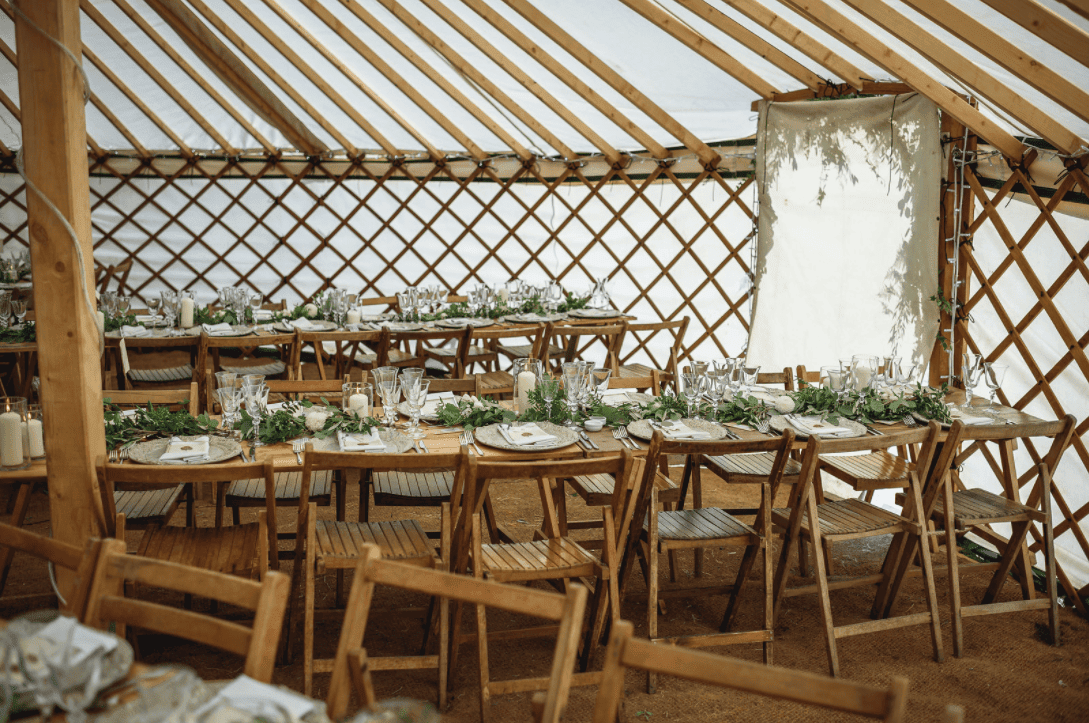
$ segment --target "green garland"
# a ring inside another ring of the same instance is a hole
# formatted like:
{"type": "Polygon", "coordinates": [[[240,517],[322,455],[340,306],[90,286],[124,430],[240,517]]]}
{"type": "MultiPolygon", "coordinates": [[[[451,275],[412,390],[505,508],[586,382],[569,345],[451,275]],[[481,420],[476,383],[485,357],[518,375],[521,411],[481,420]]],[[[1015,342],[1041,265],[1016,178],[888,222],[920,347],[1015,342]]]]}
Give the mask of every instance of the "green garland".
{"type": "Polygon", "coordinates": [[[447,426],[454,426],[461,425],[468,431],[493,424],[513,421],[516,416],[514,412],[504,408],[494,401],[473,396],[462,398],[453,403],[442,404],[436,411],[437,416],[441,423],[447,426]]]}
{"type": "Polygon", "coordinates": [[[120,407],[111,403],[109,398],[103,399],[106,444],[108,449],[131,445],[140,440],[185,435],[201,435],[214,433],[219,426],[219,422],[205,414],[195,417],[185,410],[172,411],[166,406],[156,406],[150,403],[143,407],[136,408],[134,414],[129,415],[123,414],[120,407]]]}
{"type": "MultiPolygon", "coordinates": [[[[507,316],[522,314],[545,314],[544,306],[538,298],[530,299],[515,307],[500,301],[492,308],[472,312],[467,302],[458,302],[450,305],[435,314],[426,314],[402,312],[394,316],[394,320],[409,322],[430,322],[453,318],[486,318],[495,320],[507,316]]],[[[590,296],[577,296],[570,292],[565,292],[565,300],[557,306],[557,313],[565,313],[586,308],[590,300],[590,296]]]]}
{"type": "Polygon", "coordinates": [[[115,315],[104,318],[104,332],[118,331],[123,325],[132,326],[137,325],[136,316],[133,314],[115,315]]]}
{"type": "Polygon", "coordinates": [[[36,334],[35,321],[25,322],[20,328],[6,328],[0,329],[0,343],[6,343],[11,344],[36,342],[36,334]]]}

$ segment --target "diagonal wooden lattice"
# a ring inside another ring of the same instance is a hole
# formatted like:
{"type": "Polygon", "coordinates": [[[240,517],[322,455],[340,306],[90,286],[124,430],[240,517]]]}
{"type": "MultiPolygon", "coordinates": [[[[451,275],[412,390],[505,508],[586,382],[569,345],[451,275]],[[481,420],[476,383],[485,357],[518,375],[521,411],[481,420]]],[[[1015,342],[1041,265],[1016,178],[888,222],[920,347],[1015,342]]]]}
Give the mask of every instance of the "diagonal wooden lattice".
{"type": "MultiPolygon", "coordinates": [[[[608,274],[612,289],[624,288],[625,309],[649,321],[693,318],[682,353],[706,357],[739,354],[747,338],[752,210],[741,195],[750,189],[751,178],[709,169],[683,177],[665,163],[638,177],[615,168],[594,179],[575,163],[549,178],[531,163],[502,174],[491,164],[384,164],[284,161],[276,157],[212,164],[181,158],[164,172],[162,164],[104,157],[92,160],[92,204],[96,251],[106,257],[134,256],[129,291],[138,297],[181,286],[214,293],[214,277],[249,286],[273,298],[292,296],[305,300],[333,285],[385,297],[409,285],[439,283],[456,292],[479,281],[494,283],[531,273],[557,279],[578,292],[594,279],[608,274]],[[633,267],[653,269],[645,279],[633,267]]],[[[0,229],[6,240],[26,241],[22,185],[9,183],[0,192],[0,229]]],[[[665,365],[672,339],[630,335],[622,358],[665,365]]]]}
{"type": "MultiPolygon", "coordinates": [[[[1035,382],[1019,398],[1008,399],[1004,389],[999,391],[999,401],[1022,410],[1040,397],[1056,418],[1069,413],[1072,404],[1084,403],[1083,397],[1063,396],[1060,386],[1082,390],[1089,381],[1089,359],[1086,354],[1089,332],[1083,328],[1072,329],[1055,300],[1065,288],[1072,298],[1085,298],[1089,284],[1089,269],[1086,265],[1089,243],[1077,247],[1063,230],[1062,217],[1054,212],[1065,197],[1079,187],[1082,193],[1089,193],[1089,182],[1084,171],[1073,164],[1047,203],[1037,193],[1022,170],[1015,168],[1003,187],[989,194],[970,167],[966,168],[965,176],[978,210],[967,229],[970,238],[988,224],[1007,249],[1003,258],[994,268],[987,270],[969,241],[961,247],[969,289],[973,290],[964,307],[964,318],[958,322],[957,335],[973,353],[982,353],[987,360],[1021,366],[1035,382]],[[1027,195],[1040,213],[1018,239],[1002,219],[1001,202],[1014,191],[1027,195]],[[1029,257],[1033,241],[1041,245],[1045,226],[1051,232],[1045,237],[1054,240],[1046,252],[1060,257],[1064,268],[1046,285],[1029,257]],[[968,320],[973,313],[995,316],[1007,334],[990,336],[1001,340],[987,346],[968,320]],[[1059,339],[1067,351],[1056,359],[1045,359],[1039,344],[1030,343],[1029,333],[1059,339]],[[1026,286],[1036,301],[1029,306],[1013,307],[1014,290],[1025,294],[1026,286]]],[[[1078,422],[1070,449],[1055,477],[1055,500],[1056,537],[1071,536],[1088,559],[1089,542],[1081,525],[1089,515],[1089,501],[1074,509],[1067,499],[1089,475],[1089,450],[1085,444],[1089,423],[1088,416],[1078,422]]],[[[1031,550],[1035,552],[1042,548],[1043,536],[1034,526],[1031,550]]],[[[1034,463],[1041,461],[1041,454],[1034,444],[1025,445],[1034,463]]],[[[1069,593],[1075,592],[1075,586],[1060,569],[1060,580],[1069,593]]],[[[1021,486],[1030,482],[1034,471],[1030,469],[1019,478],[1021,486]]],[[[991,467],[998,470],[999,463],[991,455],[986,458],[991,467]]],[[[1089,590],[1086,585],[1076,592],[1083,598],[1089,590]]],[[[1076,604],[1085,612],[1080,598],[1076,604]]]]}

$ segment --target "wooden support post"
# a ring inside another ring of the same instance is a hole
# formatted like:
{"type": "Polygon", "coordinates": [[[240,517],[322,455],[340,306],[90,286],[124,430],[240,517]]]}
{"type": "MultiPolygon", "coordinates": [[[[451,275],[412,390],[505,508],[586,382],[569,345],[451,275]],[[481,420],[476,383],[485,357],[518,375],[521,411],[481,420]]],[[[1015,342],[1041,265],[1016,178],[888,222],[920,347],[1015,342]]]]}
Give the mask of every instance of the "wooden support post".
{"type": "MultiPolygon", "coordinates": [[[[62,214],[76,231],[84,261],[79,265],[77,251],[62,222],[35,193],[28,189],[26,194],[39,352],[40,397],[43,405],[53,537],[61,541],[82,546],[89,537],[100,535],[103,529],[95,468],[96,459],[105,454],[101,397],[102,382],[99,358],[99,332],[83,298],[80,274],[93,294],[93,257],[82,76],[58,42],[79,59],[81,51],[79,4],[68,0],[17,0],[16,7],[50,37],[29,25],[17,11],[15,20],[26,176],[62,214]]],[[[62,595],[72,583],[71,575],[59,579],[62,595]]]]}

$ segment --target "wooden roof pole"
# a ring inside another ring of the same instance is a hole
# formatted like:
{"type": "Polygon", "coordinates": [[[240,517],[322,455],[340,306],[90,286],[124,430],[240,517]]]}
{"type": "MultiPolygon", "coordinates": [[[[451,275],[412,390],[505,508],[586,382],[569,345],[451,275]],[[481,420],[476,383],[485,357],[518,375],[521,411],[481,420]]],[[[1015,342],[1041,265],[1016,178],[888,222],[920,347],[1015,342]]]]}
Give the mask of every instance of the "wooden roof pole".
{"type": "Polygon", "coordinates": [[[92,20],[101,29],[175,102],[227,153],[233,155],[239,153],[214,126],[198,111],[196,107],[170,83],[154,65],[127,40],[89,0],[80,0],[81,8],[92,20]]]}
{"type": "MultiPolygon", "coordinates": [[[[199,0],[190,0],[190,5],[233,44],[282,90],[286,93],[345,149],[352,155],[358,154],[358,149],[322,114],[314,108],[292,84],[288,82],[259,54],[228,24],[217,15],[204,3],[199,0]]],[[[301,60],[295,64],[292,58],[293,54],[290,50],[286,58],[302,73],[301,60]]],[[[381,145],[384,138],[380,135],[371,137],[381,145]]],[[[307,68],[312,75],[314,70],[307,68]]],[[[390,148],[385,148],[387,152],[391,152],[390,148]]],[[[154,2],[163,0],[150,0],[154,2]]]]}
{"type": "Polygon", "coordinates": [[[276,149],[267,138],[256,129],[248,119],[244,116],[229,102],[190,64],[125,0],[113,0],[114,4],[133,22],[196,83],[207,93],[228,113],[270,154],[276,153],[276,149]]]}
{"type": "Polygon", "coordinates": [[[1084,18],[1089,19],[1089,0],[1058,0],[1064,5],[1084,18]]]}
{"type": "Polygon", "coordinates": [[[1084,144],[1083,140],[975,64],[886,4],[870,2],[866,0],[843,0],[849,5],[912,47],[945,72],[957,78],[975,91],[1031,129],[1064,153],[1074,153],[1084,144]]]}
{"type": "MultiPolygon", "coordinates": [[[[82,75],[74,71],[72,59],[57,46],[59,42],[77,59],[81,50],[79,5],[67,0],[16,0],[15,7],[50,36],[43,35],[16,13],[16,44],[19,50],[19,87],[23,116],[23,147],[26,176],[61,213],[75,231],[83,262],[61,219],[30,189],[26,193],[30,247],[35,279],[34,290],[46,453],[53,534],[56,539],[82,547],[90,537],[100,536],[104,529],[95,464],[106,453],[101,398],[100,335],[81,288],[81,277],[93,299],[93,249],[87,168],[87,150],[82,75]]],[[[57,571],[62,595],[70,591],[74,579],[57,571]]]]}
{"type": "MultiPolygon", "coordinates": [[[[534,155],[484,111],[432,67],[357,2],[348,0],[343,3],[363,22],[446,93],[450,97],[499,138],[522,160],[528,160],[534,155]]],[[[341,22],[317,0],[300,0],[304,4],[359,53],[365,57],[365,52],[374,53],[361,39],[341,22]]]]}
{"type": "Polygon", "coordinates": [[[181,0],[144,0],[170,26],[198,57],[254,111],[282,133],[295,148],[309,155],[316,155],[328,151],[327,146],[303,124],[249,68],[208,28],[196,16],[181,0]]]}
{"type": "Polygon", "coordinates": [[[945,0],[901,0],[976,49],[1082,119],[1089,121],[1089,93],[1064,78],[971,16],[945,0]]]}
{"type": "Polygon", "coordinates": [[[111,68],[85,45],[83,49],[83,55],[142,112],[167,136],[174,142],[183,155],[190,158],[194,155],[192,149],[136,94],[114,73],[111,68]]]}
{"type": "Polygon", "coordinates": [[[1037,0],[982,0],[990,6],[1042,39],[1084,65],[1089,66],[1089,34],[1056,13],[1040,4],[1037,0]]]}
{"type": "MultiPolygon", "coordinates": [[[[327,60],[411,135],[426,148],[433,159],[439,159],[445,156],[425,136],[397,111],[376,91],[368,86],[350,67],[315,38],[289,13],[284,10],[275,0],[263,0],[265,4],[290,26],[327,60]]],[[[476,160],[482,160],[488,156],[482,149],[444,115],[412,87],[377,54],[361,43],[363,57],[411,100],[457,140],[476,160]]],[[[237,10],[241,0],[226,0],[237,10]]],[[[253,24],[249,16],[243,16],[253,24]]],[[[257,19],[256,24],[264,25],[257,19]]]]}
{"type": "MultiPolygon", "coordinates": [[[[712,167],[717,166],[721,159],[720,155],[694,134],[682,125],[648,97],[629,83],[619,74],[554,22],[545,14],[525,0],[502,0],[509,6],[528,20],[533,25],[622,95],[699,157],[702,163],[712,167]]],[[[481,4],[479,0],[461,0],[467,3],[471,1],[474,8],[481,4]]],[[[656,156],[661,157],[657,149],[649,149],[656,156]]]]}
{"type": "Polygon", "coordinates": [[[870,80],[862,71],[813,38],[779,16],[756,0],[722,0],[723,2],[770,31],[822,66],[830,70],[855,89],[861,91],[865,81],[870,80]]]}
{"type": "Polygon", "coordinates": [[[787,4],[888,72],[898,77],[917,92],[922,94],[1004,154],[1013,161],[1020,161],[1025,151],[1024,145],[973,107],[965,100],[901,56],[890,49],[870,34],[821,0],[783,0],[787,4]]]}
{"type": "Polygon", "coordinates": [[[675,38],[695,52],[763,98],[767,98],[780,91],[721,48],[686,24],[673,14],[664,10],[661,6],[649,0],[620,0],[628,7],[675,38]]]}
{"type": "MultiPolygon", "coordinates": [[[[565,144],[531,114],[520,106],[474,66],[447,44],[436,34],[394,0],[378,0],[381,4],[410,29],[437,51],[461,73],[499,102],[568,159],[573,159],[579,155],[565,144]]],[[[620,163],[621,154],[531,79],[470,27],[439,2],[428,6],[456,30],[560,116],[593,145],[613,164],[620,163]]]]}
{"type": "MultiPolygon", "coordinates": [[[[581,80],[568,68],[546,52],[486,4],[477,0],[462,0],[505,36],[572,89],[655,156],[661,157],[668,156],[669,152],[651,136],[581,80]]],[[[437,12],[435,6],[441,4],[436,0],[423,0],[428,7],[437,12]]],[[[526,76],[530,83],[537,84],[526,76]]],[[[465,24],[459,17],[457,22],[465,24]]],[[[503,66],[509,74],[510,68],[503,66]]],[[[563,105],[557,99],[556,104],[563,105]]]]}
{"type": "Polygon", "coordinates": [[[748,48],[804,84],[809,90],[818,91],[826,81],[794,59],[703,0],[673,0],[693,13],[697,15],[720,31],[748,48]]]}

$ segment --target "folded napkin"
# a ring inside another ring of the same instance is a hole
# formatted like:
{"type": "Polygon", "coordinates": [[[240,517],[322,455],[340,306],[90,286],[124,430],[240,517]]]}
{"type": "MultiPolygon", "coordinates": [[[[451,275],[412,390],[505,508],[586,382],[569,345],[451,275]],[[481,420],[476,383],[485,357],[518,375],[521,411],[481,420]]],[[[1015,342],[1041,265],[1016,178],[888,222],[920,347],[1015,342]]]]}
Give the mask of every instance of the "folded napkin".
{"type": "Polygon", "coordinates": [[[206,323],[201,325],[202,329],[211,336],[222,335],[225,333],[233,333],[233,327],[228,323],[224,322],[217,324],[208,324],[206,323]]]}
{"type": "Polygon", "coordinates": [[[960,421],[965,425],[979,425],[994,424],[995,420],[989,417],[967,414],[960,408],[954,407],[950,409],[950,415],[954,421],[960,421]]]}
{"type": "Polygon", "coordinates": [[[271,319],[273,315],[273,311],[269,310],[255,310],[252,312],[254,320],[265,319],[271,319]]]}
{"type": "Polygon", "coordinates": [[[146,336],[150,334],[150,332],[145,326],[135,326],[123,325],[120,330],[122,337],[133,337],[146,336]]]}
{"type": "Polygon", "coordinates": [[[748,395],[762,401],[774,403],[777,397],[765,390],[758,388],[754,388],[749,391],[748,395]]]}
{"type": "Polygon", "coordinates": [[[302,330],[309,330],[314,328],[314,325],[304,316],[286,323],[294,328],[302,330]]]}
{"type": "Polygon", "coordinates": [[[520,446],[557,440],[555,436],[546,432],[535,423],[530,422],[516,426],[512,426],[506,430],[500,429],[505,432],[503,436],[507,438],[510,443],[520,446]]]}
{"type": "MultiPolygon", "coordinates": [[[[316,710],[319,703],[296,693],[257,681],[245,675],[242,675],[221,689],[219,693],[193,713],[192,720],[213,720],[203,716],[203,714],[225,708],[251,712],[250,717],[236,718],[240,720],[253,720],[252,714],[257,712],[261,702],[271,703],[281,708],[291,716],[293,720],[299,720],[316,710]]],[[[237,720],[232,717],[228,717],[223,720],[237,720]]]]}
{"type": "Polygon", "coordinates": [[[711,435],[707,432],[696,430],[679,421],[674,420],[668,426],[664,423],[661,429],[665,437],[669,439],[682,440],[703,440],[710,439],[711,435]]]}
{"type": "Polygon", "coordinates": [[[848,434],[852,431],[845,427],[835,426],[823,420],[817,415],[799,416],[801,415],[784,415],[788,422],[798,430],[808,435],[827,436],[831,435],[848,434]]]}
{"type": "Polygon", "coordinates": [[[453,392],[440,392],[438,393],[428,394],[426,401],[421,410],[421,415],[434,415],[440,407],[448,404],[455,403],[456,398],[453,392]]]}
{"type": "Polygon", "coordinates": [[[386,446],[379,436],[377,429],[372,429],[370,433],[366,434],[350,433],[338,432],[338,439],[341,451],[346,452],[363,452],[384,450],[386,446]]]}
{"type": "Polygon", "coordinates": [[[184,441],[177,437],[172,437],[168,444],[166,449],[158,461],[165,463],[193,463],[207,460],[209,451],[209,436],[204,436],[192,441],[184,441]]]}
{"type": "Polygon", "coordinates": [[[613,390],[607,390],[602,393],[602,402],[608,405],[615,405],[629,402],[632,400],[629,396],[630,390],[620,389],[615,389],[613,390]]]}
{"type": "Polygon", "coordinates": [[[160,321],[164,318],[160,315],[136,315],[136,321],[141,324],[146,323],[155,323],[160,321]]]}
{"type": "Polygon", "coordinates": [[[108,653],[117,648],[118,642],[115,636],[79,624],[73,617],[60,616],[37,632],[36,636],[60,645],[58,652],[62,650],[71,633],[73,650],[72,659],[74,663],[79,664],[97,651],[108,653]]]}

